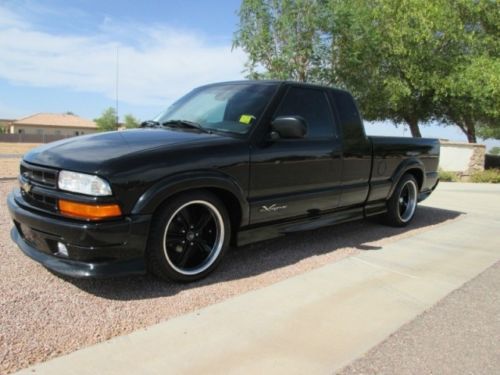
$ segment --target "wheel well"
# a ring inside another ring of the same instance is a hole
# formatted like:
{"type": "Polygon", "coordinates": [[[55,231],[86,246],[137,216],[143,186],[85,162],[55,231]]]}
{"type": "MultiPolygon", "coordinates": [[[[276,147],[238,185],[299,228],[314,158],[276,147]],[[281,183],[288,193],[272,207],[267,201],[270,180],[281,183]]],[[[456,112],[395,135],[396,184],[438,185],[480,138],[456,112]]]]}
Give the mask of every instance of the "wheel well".
{"type": "Polygon", "coordinates": [[[242,214],[242,210],[239,201],[235,195],[228,191],[223,189],[217,188],[205,188],[204,190],[210,191],[219,198],[226,207],[227,210],[230,217],[231,222],[231,226],[233,233],[240,226],[241,222],[242,214]]]}
{"type": "Polygon", "coordinates": [[[422,188],[423,184],[423,178],[424,178],[422,170],[417,168],[412,168],[414,169],[410,169],[405,173],[412,175],[416,180],[418,184],[419,192],[422,188]]]}
{"type": "Polygon", "coordinates": [[[225,206],[228,212],[231,222],[231,227],[233,234],[241,224],[242,214],[242,209],[240,205],[239,201],[236,196],[229,191],[219,188],[210,187],[208,188],[195,188],[183,190],[171,195],[166,198],[157,206],[155,210],[155,215],[159,210],[163,206],[170,200],[176,196],[187,192],[199,190],[209,191],[220,199],[225,206]]]}

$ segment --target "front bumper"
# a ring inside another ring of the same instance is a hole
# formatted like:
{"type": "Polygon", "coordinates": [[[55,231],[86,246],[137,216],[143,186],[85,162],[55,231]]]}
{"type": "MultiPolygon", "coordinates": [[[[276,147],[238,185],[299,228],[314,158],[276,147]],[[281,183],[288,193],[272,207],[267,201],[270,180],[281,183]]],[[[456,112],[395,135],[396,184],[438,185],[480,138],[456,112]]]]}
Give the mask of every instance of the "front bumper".
{"type": "Polygon", "coordinates": [[[7,198],[8,207],[15,226],[10,233],[13,240],[25,254],[56,273],[78,278],[90,277],[99,278],[145,273],[144,254],[146,247],[151,215],[134,215],[115,220],[96,222],[87,222],[64,218],[37,210],[25,203],[17,188],[7,198]],[[60,242],[66,246],[68,253],[67,257],[60,254],[56,245],[60,242]]]}

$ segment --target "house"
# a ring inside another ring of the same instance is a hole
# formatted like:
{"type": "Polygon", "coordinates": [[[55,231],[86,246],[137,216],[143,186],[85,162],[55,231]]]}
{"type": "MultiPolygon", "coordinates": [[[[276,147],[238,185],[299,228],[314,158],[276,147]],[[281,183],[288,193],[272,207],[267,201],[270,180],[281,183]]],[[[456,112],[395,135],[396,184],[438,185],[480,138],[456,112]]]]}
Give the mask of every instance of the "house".
{"type": "Polygon", "coordinates": [[[73,114],[38,113],[18,120],[14,120],[7,124],[7,133],[14,134],[27,134],[46,135],[66,137],[88,134],[98,132],[97,124],[93,121],[82,118],[73,114]]]}
{"type": "Polygon", "coordinates": [[[0,119],[0,134],[4,133],[8,133],[9,131],[9,127],[12,122],[12,121],[16,121],[12,119],[0,119]]]}

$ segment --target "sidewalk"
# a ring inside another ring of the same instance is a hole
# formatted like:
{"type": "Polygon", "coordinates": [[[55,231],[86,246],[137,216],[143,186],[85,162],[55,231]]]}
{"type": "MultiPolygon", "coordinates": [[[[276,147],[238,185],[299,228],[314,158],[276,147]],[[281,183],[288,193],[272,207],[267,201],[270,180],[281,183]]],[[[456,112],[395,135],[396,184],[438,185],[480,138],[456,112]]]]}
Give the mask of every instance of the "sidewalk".
{"type": "Polygon", "coordinates": [[[405,324],[493,264],[500,260],[500,239],[498,235],[500,201],[499,188],[483,185],[470,185],[464,189],[444,183],[441,189],[450,190],[441,201],[429,201],[429,205],[459,210],[468,213],[455,221],[385,246],[380,250],[368,251],[259,290],[251,292],[187,315],[99,344],[24,370],[19,373],[31,374],[33,369],[38,374],[117,374],[132,373],[151,374],[182,373],[331,373],[358,358],[405,324]]]}

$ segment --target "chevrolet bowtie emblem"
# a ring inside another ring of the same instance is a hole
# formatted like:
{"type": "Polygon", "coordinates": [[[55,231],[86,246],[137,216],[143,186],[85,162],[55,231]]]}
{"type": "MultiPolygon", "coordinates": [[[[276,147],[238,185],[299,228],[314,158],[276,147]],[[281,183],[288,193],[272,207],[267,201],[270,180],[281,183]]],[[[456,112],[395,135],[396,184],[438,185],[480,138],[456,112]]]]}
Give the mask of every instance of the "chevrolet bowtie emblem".
{"type": "Polygon", "coordinates": [[[32,185],[27,182],[23,182],[21,185],[21,189],[27,193],[29,193],[31,191],[32,187],[32,185]]]}

